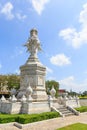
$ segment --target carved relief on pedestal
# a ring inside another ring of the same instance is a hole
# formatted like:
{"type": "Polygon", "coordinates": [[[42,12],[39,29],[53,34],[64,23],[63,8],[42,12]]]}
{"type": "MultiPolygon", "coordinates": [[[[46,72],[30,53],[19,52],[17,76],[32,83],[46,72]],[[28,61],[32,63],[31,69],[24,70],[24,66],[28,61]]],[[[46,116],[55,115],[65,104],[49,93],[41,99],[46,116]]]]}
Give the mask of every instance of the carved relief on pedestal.
{"type": "Polygon", "coordinates": [[[34,77],[33,76],[29,76],[29,82],[32,87],[35,85],[34,77]]]}
{"type": "Polygon", "coordinates": [[[22,89],[23,89],[27,88],[28,84],[28,76],[26,74],[25,76],[21,76],[21,82],[20,80],[21,88],[22,89]]]}
{"type": "Polygon", "coordinates": [[[27,75],[23,76],[21,78],[21,89],[23,89],[27,88],[27,87],[30,83],[31,87],[35,86],[35,82],[34,78],[35,80],[34,76],[30,76],[27,75]]]}
{"type": "Polygon", "coordinates": [[[43,82],[43,77],[42,76],[38,76],[38,85],[43,85],[44,81],[43,82]]]}

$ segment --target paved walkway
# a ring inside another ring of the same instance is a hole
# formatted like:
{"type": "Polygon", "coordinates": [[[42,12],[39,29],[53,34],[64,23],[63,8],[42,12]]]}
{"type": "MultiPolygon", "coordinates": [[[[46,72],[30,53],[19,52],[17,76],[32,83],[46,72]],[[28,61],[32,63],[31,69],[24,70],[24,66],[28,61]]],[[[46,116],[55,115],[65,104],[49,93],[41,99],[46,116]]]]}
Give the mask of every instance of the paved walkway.
{"type": "MultiPolygon", "coordinates": [[[[57,128],[64,127],[64,126],[79,122],[82,123],[83,123],[87,124],[87,113],[82,113],[84,114],[80,114],[80,116],[76,116],[64,117],[65,118],[62,117],[48,120],[44,121],[36,122],[37,123],[32,123],[27,125],[23,125],[23,126],[22,130],[56,130],[57,128]]],[[[9,126],[5,125],[0,125],[0,130],[20,130],[20,129],[16,127],[11,124],[7,125],[9,126]]]]}

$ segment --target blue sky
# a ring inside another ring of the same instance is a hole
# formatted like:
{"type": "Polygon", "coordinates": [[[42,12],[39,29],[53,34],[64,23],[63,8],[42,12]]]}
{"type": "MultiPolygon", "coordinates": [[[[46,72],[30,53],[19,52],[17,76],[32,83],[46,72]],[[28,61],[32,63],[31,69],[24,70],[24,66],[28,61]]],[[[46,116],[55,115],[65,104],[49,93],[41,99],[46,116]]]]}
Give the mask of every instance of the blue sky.
{"type": "Polygon", "coordinates": [[[0,0],[0,74],[19,73],[19,67],[25,63],[29,55],[30,54],[26,53],[26,49],[22,46],[27,40],[30,34],[29,33],[32,28],[37,28],[38,32],[38,36],[41,42],[42,47],[43,51],[42,52],[38,54],[38,56],[41,62],[47,67],[47,71],[46,80],[54,80],[59,81],[60,85],[60,88],[63,88],[67,90],[71,90],[76,91],[78,92],[87,90],[87,0],[33,0],[0,0]]]}

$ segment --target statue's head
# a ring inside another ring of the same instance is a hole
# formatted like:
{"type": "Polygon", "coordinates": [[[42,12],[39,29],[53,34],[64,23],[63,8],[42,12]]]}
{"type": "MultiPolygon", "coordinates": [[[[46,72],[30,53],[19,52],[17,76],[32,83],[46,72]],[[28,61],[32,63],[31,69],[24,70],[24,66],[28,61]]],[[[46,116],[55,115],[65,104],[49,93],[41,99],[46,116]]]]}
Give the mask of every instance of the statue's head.
{"type": "Polygon", "coordinates": [[[30,32],[30,36],[37,36],[38,32],[37,29],[33,28],[30,32]]]}

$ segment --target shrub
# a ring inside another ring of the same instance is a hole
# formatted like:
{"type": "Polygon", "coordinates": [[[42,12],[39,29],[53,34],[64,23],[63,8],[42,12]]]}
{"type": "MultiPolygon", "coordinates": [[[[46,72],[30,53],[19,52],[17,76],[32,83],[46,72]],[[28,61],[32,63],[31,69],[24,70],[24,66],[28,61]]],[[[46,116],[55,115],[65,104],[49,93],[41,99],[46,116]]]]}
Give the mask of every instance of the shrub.
{"type": "Polygon", "coordinates": [[[1,114],[0,117],[0,123],[4,123],[15,122],[15,121],[17,117],[16,115],[3,114],[1,114]]]}
{"type": "Polygon", "coordinates": [[[24,116],[26,115],[19,116],[19,118],[18,122],[23,124],[35,122],[44,120],[58,117],[60,116],[59,113],[55,112],[45,112],[47,113],[35,114],[30,115],[24,116]]]}
{"type": "Polygon", "coordinates": [[[58,117],[60,116],[59,113],[55,112],[44,112],[46,113],[36,114],[28,114],[30,115],[26,114],[19,114],[21,115],[17,114],[19,115],[12,114],[14,115],[6,114],[0,114],[0,123],[4,123],[15,122],[22,123],[23,124],[35,122],[44,120],[58,117]]]}

